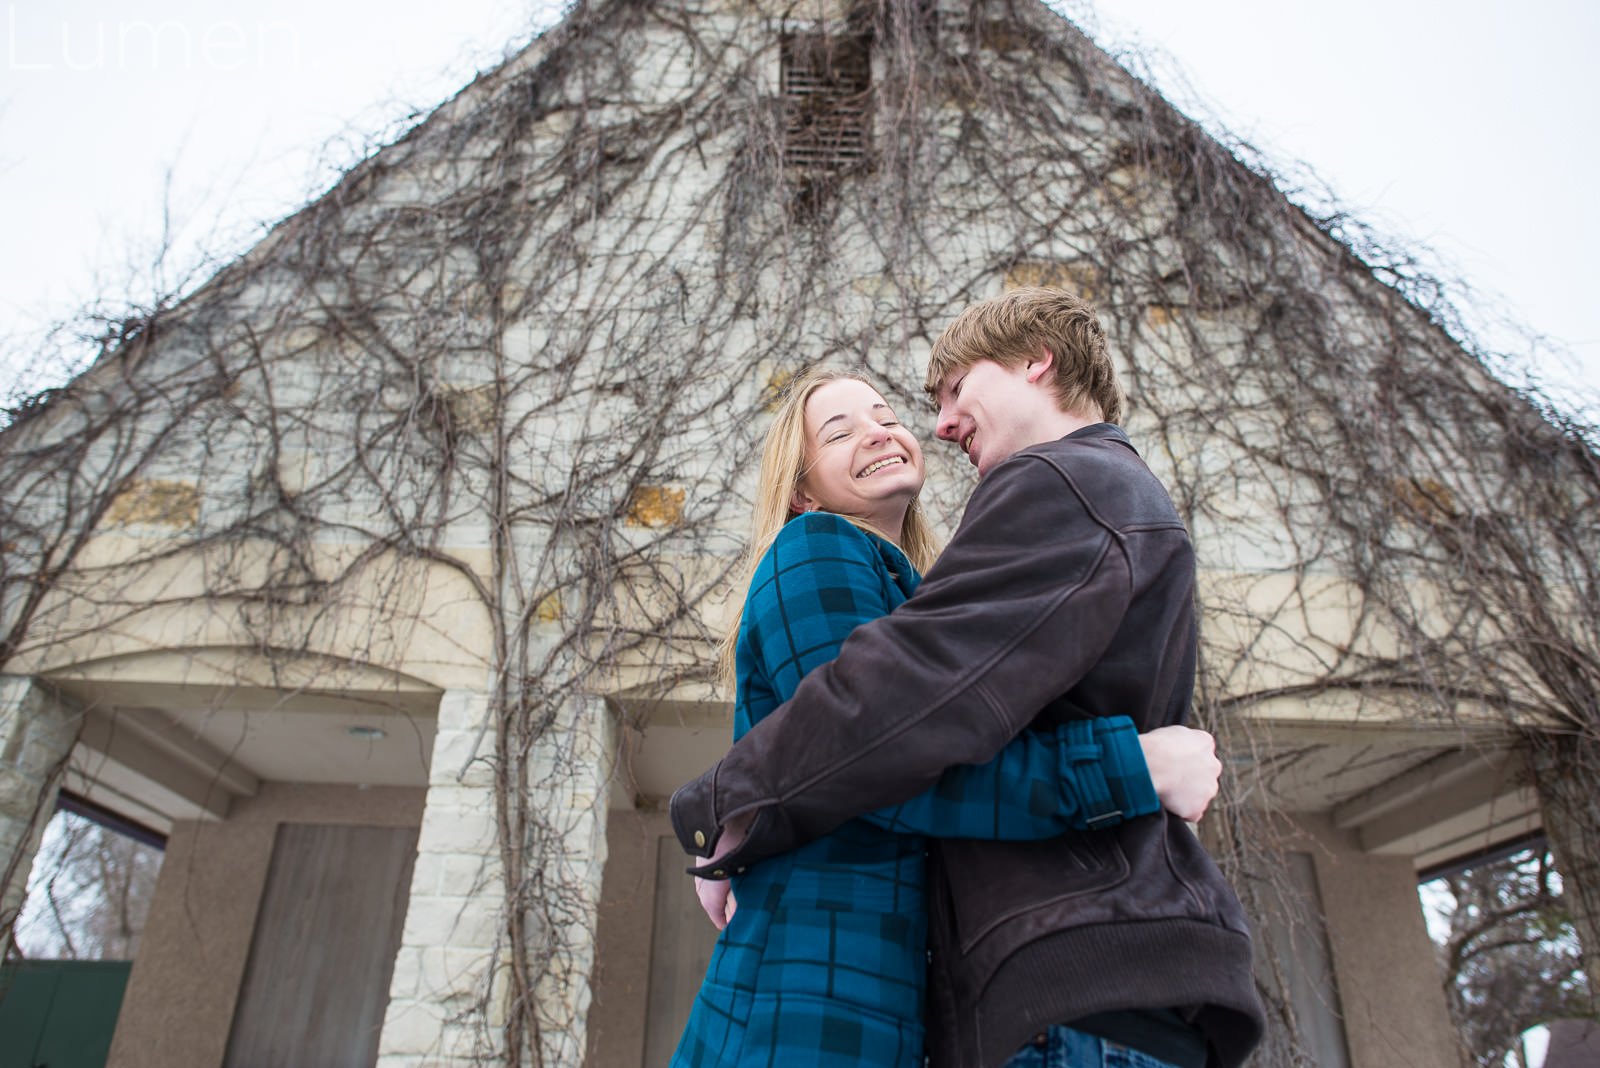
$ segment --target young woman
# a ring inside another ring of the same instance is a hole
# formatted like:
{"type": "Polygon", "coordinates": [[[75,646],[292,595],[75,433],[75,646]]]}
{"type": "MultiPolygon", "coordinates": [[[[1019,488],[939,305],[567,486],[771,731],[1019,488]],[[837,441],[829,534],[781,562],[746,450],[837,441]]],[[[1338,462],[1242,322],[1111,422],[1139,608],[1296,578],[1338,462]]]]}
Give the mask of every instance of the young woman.
{"type": "MultiPolygon", "coordinates": [[[[1053,733],[1023,735],[987,764],[950,769],[935,788],[905,804],[851,821],[822,839],[733,875],[730,901],[724,883],[707,884],[701,898],[724,927],[673,1062],[674,1068],[865,1068],[920,1068],[923,1062],[923,991],[925,966],[924,837],[1040,839],[1083,828],[1095,811],[1118,810],[1130,818],[1159,808],[1130,719],[1076,722],[1053,733]]],[[[925,475],[920,447],[879,393],[858,375],[813,371],[793,384],[769,432],[763,453],[750,558],[754,561],[745,606],[724,647],[724,668],[736,681],[736,738],[789,697],[805,673],[834,656],[855,625],[890,611],[912,594],[935,553],[917,498],[925,475]]]]}

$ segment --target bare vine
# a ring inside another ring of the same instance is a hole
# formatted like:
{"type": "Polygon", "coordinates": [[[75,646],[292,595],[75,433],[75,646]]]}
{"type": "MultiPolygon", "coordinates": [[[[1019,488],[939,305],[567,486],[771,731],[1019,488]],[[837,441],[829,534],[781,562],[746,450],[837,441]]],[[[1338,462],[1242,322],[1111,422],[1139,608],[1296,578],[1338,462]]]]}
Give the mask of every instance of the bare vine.
{"type": "MultiPolygon", "coordinates": [[[[421,638],[416,587],[440,571],[462,584],[490,631],[491,715],[477,757],[494,767],[503,899],[499,960],[470,1010],[484,1060],[511,1065],[558,1061],[562,1027],[538,991],[581,959],[594,921],[570,865],[571,811],[562,793],[586,764],[594,696],[710,682],[713,640],[743,526],[764,409],[787,375],[822,361],[863,368],[914,409],[926,350],[950,317],[1006,282],[1069,285],[1094,300],[1113,335],[1133,404],[1128,428],[1191,524],[1207,574],[1201,718],[1240,753],[1257,744],[1250,713],[1281,701],[1345,696],[1417,722],[1491,721],[1525,738],[1566,783],[1573,840],[1556,842],[1594,991],[1600,935],[1596,783],[1600,756],[1600,475],[1591,432],[1494,379],[1428,280],[1381,269],[1335,239],[1342,220],[1312,218],[1045,8],[1019,0],[947,6],[922,0],[703,9],[670,0],[579,3],[560,26],[363,164],[184,301],[109,328],[88,372],[14,409],[0,449],[0,670],[14,671],[165,610],[281,659],[318,651],[364,626],[351,657],[389,664],[421,638]],[[811,113],[781,81],[809,39],[840,119],[811,113]],[[861,152],[793,154],[799,138],[838,137],[851,109],[867,116],[861,152]],[[871,84],[845,92],[828,58],[867,48],[871,84]],[[505,1026],[488,1024],[498,982],[509,985],[505,1026]],[[152,590],[179,560],[188,578],[152,590]],[[109,534],[144,529],[106,552],[109,534]]],[[[1246,892],[1278,840],[1242,782],[1218,831],[1231,873],[1246,892]]],[[[930,511],[952,528],[971,481],[951,458],[931,449],[930,511]]],[[[1293,1014],[1285,1006],[1271,1063],[1296,1063],[1293,1014]]]]}

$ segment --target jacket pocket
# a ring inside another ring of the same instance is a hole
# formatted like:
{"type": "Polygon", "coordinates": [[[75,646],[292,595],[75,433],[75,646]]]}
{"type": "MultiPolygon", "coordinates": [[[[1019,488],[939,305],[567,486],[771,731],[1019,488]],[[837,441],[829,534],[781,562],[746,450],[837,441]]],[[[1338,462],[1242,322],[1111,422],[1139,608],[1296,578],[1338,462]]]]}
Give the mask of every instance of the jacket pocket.
{"type": "Polygon", "coordinates": [[[1078,909],[1105,901],[1105,892],[1124,884],[1132,868],[1116,834],[1103,832],[1092,834],[1068,834],[1042,842],[986,842],[950,839],[939,845],[961,952],[967,954],[996,929],[1040,910],[1053,910],[1067,902],[1074,903],[1074,926],[1113,918],[1078,914],[1078,909]]]}

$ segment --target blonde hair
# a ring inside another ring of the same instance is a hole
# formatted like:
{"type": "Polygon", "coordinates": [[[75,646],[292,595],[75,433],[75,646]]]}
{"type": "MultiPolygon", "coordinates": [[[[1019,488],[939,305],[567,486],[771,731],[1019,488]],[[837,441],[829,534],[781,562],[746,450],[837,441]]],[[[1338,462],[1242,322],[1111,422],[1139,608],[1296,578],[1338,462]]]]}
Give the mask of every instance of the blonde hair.
{"type": "MultiPolygon", "coordinates": [[[[743,604],[756,569],[788,521],[799,515],[791,506],[794,493],[806,472],[805,406],[813,394],[823,386],[836,381],[855,380],[877,388],[859,373],[836,370],[809,370],[790,383],[767,434],[763,450],[755,501],[751,539],[741,564],[740,607],[719,647],[720,672],[723,683],[731,690],[735,685],[735,651],[743,614],[743,604]]],[[[938,554],[936,543],[921,507],[919,493],[909,504],[901,532],[900,547],[918,571],[926,571],[938,554]]],[[[864,530],[884,537],[882,533],[853,515],[840,516],[864,530]]]]}
{"type": "Polygon", "coordinates": [[[1120,423],[1125,398],[1107,347],[1105,335],[1091,305],[1065,290],[1040,287],[1021,287],[968,308],[949,325],[934,343],[924,388],[934,398],[954,373],[985,359],[1009,368],[1021,366],[1047,348],[1054,356],[1052,385],[1059,410],[1086,414],[1097,407],[1103,422],[1120,423]]]}

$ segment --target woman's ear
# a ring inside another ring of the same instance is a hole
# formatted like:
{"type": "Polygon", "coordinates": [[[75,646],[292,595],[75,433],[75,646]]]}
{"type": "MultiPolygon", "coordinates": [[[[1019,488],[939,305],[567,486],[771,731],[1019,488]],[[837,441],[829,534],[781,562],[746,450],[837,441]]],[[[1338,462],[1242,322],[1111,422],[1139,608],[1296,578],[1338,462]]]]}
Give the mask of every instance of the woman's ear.
{"type": "Polygon", "coordinates": [[[812,498],[805,494],[801,488],[797,487],[791,492],[790,507],[791,511],[798,514],[816,510],[816,504],[812,498]]]}

